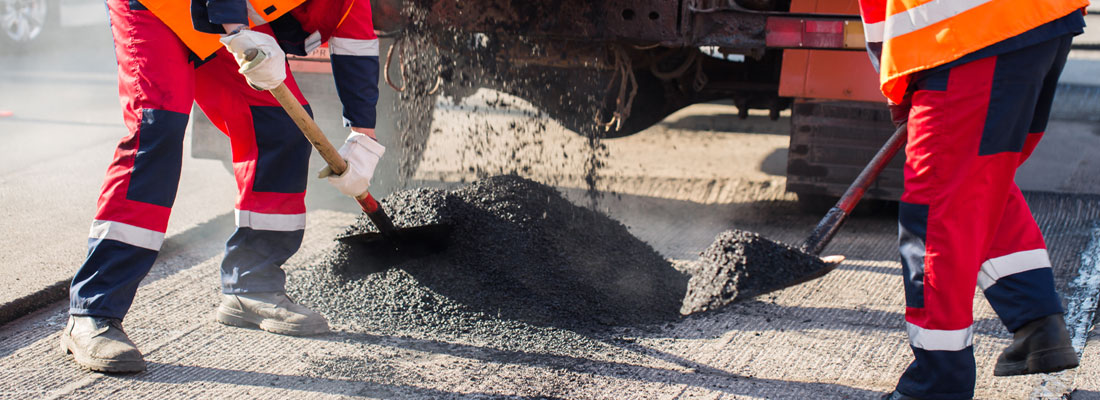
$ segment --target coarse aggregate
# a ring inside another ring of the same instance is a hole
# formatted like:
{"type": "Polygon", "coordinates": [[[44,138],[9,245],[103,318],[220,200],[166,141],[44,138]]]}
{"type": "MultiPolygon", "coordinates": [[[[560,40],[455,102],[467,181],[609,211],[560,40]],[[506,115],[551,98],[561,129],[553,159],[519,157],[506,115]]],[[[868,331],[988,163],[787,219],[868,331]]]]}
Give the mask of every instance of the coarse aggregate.
{"type": "MultiPolygon", "coordinates": [[[[572,204],[553,188],[516,176],[500,176],[481,180],[453,190],[419,189],[397,192],[381,201],[399,228],[439,223],[452,225],[451,240],[444,252],[419,258],[397,261],[396,265],[380,265],[353,244],[337,244],[327,256],[295,276],[290,285],[292,295],[311,304],[336,323],[393,335],[408,327],[433,330],[445,336],[460,335],[474,329],[486,329],[484,323],[566,328],[581,332],[599,331],[611,327],[653,324],[677,319],[688,278],[647,244],[630,234],[625,226],[603,214],[572,204]]],[[[375,230],[369,220],[361,216],[347,234],[375,230]]]]}
{"type": "MultiPolygon", "coordinates": [[[[396,192],[381,201],[399,228],[441,223],[453,227],[444,251],[415,258],[379,259],[367,253],[370,246],[339,242],[309,267],[295,272],[288,285],[292,296],[319,310],[334,323],[358,331],[381,334],[444,337],[492,337],[526,346],[544,341],[548,348],[560,348],[573,340],[560,338],[561,332],[600,333],[615,327],[646,327],[678,320],[683,315],[710,310],[785,286],[826,266],[819,259],[745,231],[726,231],[695,262],[674,264],[629,232],[625,226],[601,213],[569,203],[556,189],[518,176],[506,175],[480,180],[452,190],[423,188],[396,192]]],[[[368,218],[362,216],[344,232],[348,235],[377,231],[368,218]]]]}
{"type": "Polygon", "coordinates": [[[685,315],[715,309],[734,302],[789,286],[826,269],[827,265],[820,258],[808,254],[790,245],[769,240],[756,233],[737,230],[729,230],[719,234],[696,262],[681,311],[685,315]]]}

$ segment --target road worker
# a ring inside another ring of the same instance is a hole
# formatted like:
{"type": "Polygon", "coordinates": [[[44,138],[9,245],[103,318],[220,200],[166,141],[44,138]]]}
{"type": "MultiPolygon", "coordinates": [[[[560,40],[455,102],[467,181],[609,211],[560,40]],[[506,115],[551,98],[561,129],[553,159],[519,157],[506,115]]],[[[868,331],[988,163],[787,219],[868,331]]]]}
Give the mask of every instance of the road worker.
{"type": "Polygon", "coordinates": [[[972,305],[975,286],[979,287],[1015,340],[997,359],[993,374],[1003,376],[1051,372],[1076,367],[1079,359],[1071,346],[1044,239],[1014,179],[1016,170],[1031,154],[1045,131],[1056,86],[1073,37],[1083,32],[1085,0],[925,1],[861,0],[861,10],[873,63],[880,72],[881,90],[889,101],[897,124],[907,124],[908,140],[899,221],[899,245],[902,262],[908,337],[915,359],[903,373],[894,391],[886,399],[964,399],[973,397],[976,374],[972,340],[974,335],[972,305]]]}
{"type": "Polygon", "coordinates": [[[198,0],[194,2],[166,0],[107,0],[119,71],[119,88],[127,134],[120,142],[106,176],[91,229],[87,257],[73,279],[70,291],[70,319],[61,336],[62,347],[82,366],[95,371],[126,372],[145,370],[144,357],[124,332],[121,323],[131,305],[140,281],[147,275],[161,247],[179,182],[185,130],[193,100],[230,139],[234,174],[237,182],[236,230],[228,240],[221,268],[222,301],[216,312],[217,321],[234,326],[255,326],[270,332],[293,335],[319,334],[328,331],[327,321],[316,312],[295,303],[284,293],[285,275],[280,266],[301,246],[306,218],[304,199],[311,145],[269,92],[256,89],[269,90],[285,83],[303,105],[308,106],[288,70],[284,52],[303,55],[326,41],[331,49],[333,71],[346,125],[352,130],[340,152],[349,162],[348,172],[328,179],[343,193],[353,197],[365,192],[384,147],[375,141],[375,107],[378,95],[378,41],[373,31],[369,1],[344,0],[198,0]],[[249,58],[244,52],[259,49],[263,57],[249,58]]]}

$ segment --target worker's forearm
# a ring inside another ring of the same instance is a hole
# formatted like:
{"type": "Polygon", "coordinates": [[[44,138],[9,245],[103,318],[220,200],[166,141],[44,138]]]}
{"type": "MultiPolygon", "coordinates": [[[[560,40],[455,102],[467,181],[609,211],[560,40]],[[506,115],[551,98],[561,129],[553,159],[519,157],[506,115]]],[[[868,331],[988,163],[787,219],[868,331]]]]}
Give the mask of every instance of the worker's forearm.
{"type": "Polygon", "coordinates": [[[358,131],[373,137],[373,133],[366,132],[376,127],[376,109],[378,98],[378,56],[367,56],[332,54],[332,60],[333,75],[338,96],[343,106],[343,116],[347,126],[364,130],[358,131]]]}
{"type": "Polygon", "coordinates": [[[234,32],[237,31],[242,28],[247,28],[247,26],[243,24],[237,23],[229,23],[225,24],[222,24],[223,28],[224,28],[226,33],[234,32]]]}
{"type": "Polygon", "coordinates": [[[370,128],[351,127],[351,130],[358,133],[361,133],[375,140],[377,140],[376,134],[375,133],[375,129],[371,128],[370,128]]]}

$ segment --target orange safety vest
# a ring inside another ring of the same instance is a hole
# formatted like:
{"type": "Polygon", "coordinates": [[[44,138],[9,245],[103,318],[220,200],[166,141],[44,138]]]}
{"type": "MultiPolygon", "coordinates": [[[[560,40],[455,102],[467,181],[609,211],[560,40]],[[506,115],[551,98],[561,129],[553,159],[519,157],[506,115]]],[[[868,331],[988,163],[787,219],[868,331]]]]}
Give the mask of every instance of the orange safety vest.
{"type": "Polygon", "coordinates": [[[893,102],[901,102],[908,87],[908,78],[910,74],[948,63],[978,50],[1023,33],[1090,5],[1088,0],[861,0],[868,42],[881,42],[880,79],[881,92],[893,102]]]}
{"type": "MultiPolygon", "coordinates": [[[[190,1],[184,0],[140,0],[143,5],[163,22],[200,58],[205,59],[223,46],[219,41],[220,35],[201,32],[194,29],[191,17],[190,1]]],[[[248,0],[248,15],[250,26],[262,25],[278,18],[304,2],[306,0],[248,0]]]]}

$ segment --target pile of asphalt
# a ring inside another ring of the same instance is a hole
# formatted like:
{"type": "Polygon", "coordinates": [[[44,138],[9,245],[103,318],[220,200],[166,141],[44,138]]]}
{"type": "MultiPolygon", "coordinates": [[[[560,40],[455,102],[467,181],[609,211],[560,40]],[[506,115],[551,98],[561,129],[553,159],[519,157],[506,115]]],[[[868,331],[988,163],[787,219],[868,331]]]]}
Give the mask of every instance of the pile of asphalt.
{"type": "MultiPolygon", "coordinates": [[[[387,265],[363,253],[361,245],[340,243],[312,266],[293,273],[287,287],[292,296],[317,309],[335,323],[384,334],[401,334],[410,328],[454,335],[485,327],[485,320],[517,322],[537,326],[562,328],[577,331],[596,331],[615,326],[637,326],[677,320],[688,278],[647,244],[630,234],[625,226],[603,214],[572,204],[553,188],[515,176],[500,176],[481,180],[453,190],[419,189],[397,192],[380,201],[400,228],[439,223],[452,225],[449,244],[444,252],[387,265]]],[[[370,220],[362,216],[347,234],[375,231],[370,220]]]]}
{"type": "Polygon", "coordinates": [[[828,271],[828,266],[818,258],[789,245],[769,240],[755,233],[736,230],[729,230],[719,234],[711,246],[706,249],[692,268],[692,275],[681,311],[684,315],[716,309],[734,302],[793,285],[828,271]]]}

